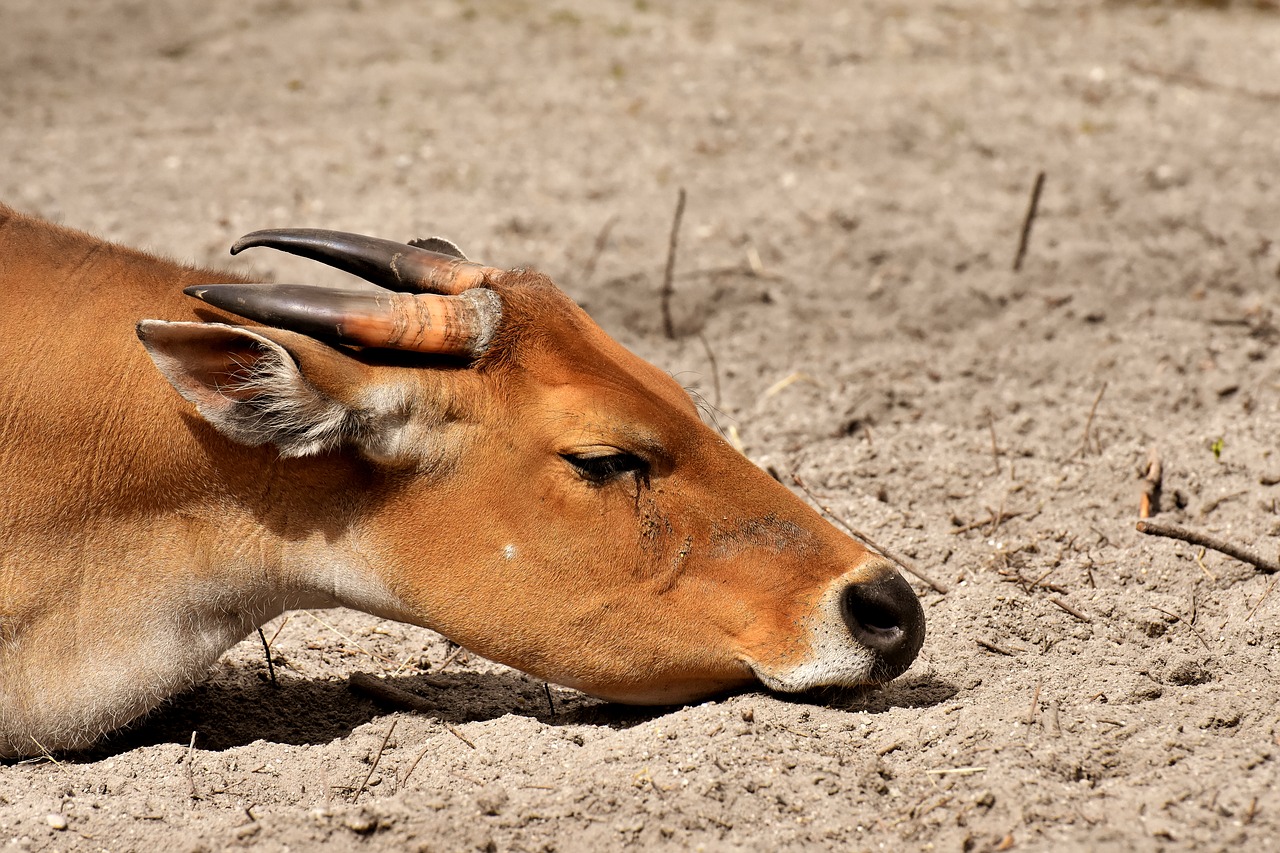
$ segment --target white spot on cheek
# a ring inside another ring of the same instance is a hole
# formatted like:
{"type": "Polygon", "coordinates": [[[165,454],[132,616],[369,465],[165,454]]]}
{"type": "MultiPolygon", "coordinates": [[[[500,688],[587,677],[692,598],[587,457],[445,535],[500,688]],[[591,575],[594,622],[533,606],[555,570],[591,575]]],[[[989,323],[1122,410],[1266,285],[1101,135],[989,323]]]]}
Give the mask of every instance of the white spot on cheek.
{"type": "Polygon", "coordinates": [[[504,558],[509,561],[515,559],[518,552],[516,546],[513,544],[507,544],[503,550],[504,558]]]}

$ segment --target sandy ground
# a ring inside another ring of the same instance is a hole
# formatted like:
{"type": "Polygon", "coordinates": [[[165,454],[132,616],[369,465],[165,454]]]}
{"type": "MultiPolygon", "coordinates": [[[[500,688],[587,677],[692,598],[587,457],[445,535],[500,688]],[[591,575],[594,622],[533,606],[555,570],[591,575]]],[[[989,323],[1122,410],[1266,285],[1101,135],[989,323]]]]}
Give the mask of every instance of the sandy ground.
{"type": "Polygon", "coordinates": [[[229,652],[202,686],[91,754],[0,766],[0,850],[307,850],[875,849],[998,850],[1269,849],[1280,845],[1280,597],[1265,574],[1215,553],[1135,533],[1140,472],[1152,447],[1164,460],[1165,518],[1276,556],[1280,533],[1280,328],[1280,16],[1272,3],[1118,3],[989,0],[678,4],[663,2],[183,2],[6,0],[0,13],[0,197],[19,208],[177,257],[318,283],[333,275],[265,251],[231,263],[224,250],[242,232],[272,226],[323,226],[398,237],[448,234],[484,262],[545,269],[619,339],[715,402],[753,460],[803,477],[831,509],[946,582],[946,595],[920,585],[930,637],[912,670],[884,689],[796,702],[756,692],[680,709],[621,709],[554,687],[554,715],[539,681],[466,656],[432,633],[347,612],[295,613],[266,627],[280,683],[272,687],[256,636],[229,652]],[[662,336],[657,299],[676,189],[689,190],[676,274],[677,341],[662,336]],[[346,688],[350,672],[384,674],[439,707],[435,713],[392,713],[346,688]],[[1023,270],[1010,270],[1031,184],[1039,170],[1048,176],[1023,270]]]}

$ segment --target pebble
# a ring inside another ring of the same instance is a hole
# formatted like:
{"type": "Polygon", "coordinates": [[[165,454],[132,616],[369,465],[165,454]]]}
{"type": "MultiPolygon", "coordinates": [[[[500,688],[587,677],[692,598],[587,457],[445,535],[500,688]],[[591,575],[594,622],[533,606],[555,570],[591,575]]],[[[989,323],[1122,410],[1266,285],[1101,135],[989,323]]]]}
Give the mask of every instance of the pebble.
{"type": "Polygon", "coordinates": [[[66,830],[69,824],[65,816],[55,813],[51,813],[46,816],[46,822],[52,829],[60,831],[66,830]]]}

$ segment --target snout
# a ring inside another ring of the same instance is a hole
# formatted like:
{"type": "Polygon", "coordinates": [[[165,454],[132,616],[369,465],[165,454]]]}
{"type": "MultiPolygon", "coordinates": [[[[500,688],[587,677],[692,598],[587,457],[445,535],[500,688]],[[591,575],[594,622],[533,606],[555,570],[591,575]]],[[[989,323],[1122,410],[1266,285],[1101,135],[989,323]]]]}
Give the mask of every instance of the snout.
{"type": "Polygon", "coordinates": [[[917,597],[907,582],[896,571],[889,571],[878,579],[868,582],[851,584],[843,591],[840,601],[841,617],[856,641],[876,655],[870,671],[870,680],[877,682],[889,681],[905,671],[915,659],[924,642],[925,624],[923,610],[917,597]]]}

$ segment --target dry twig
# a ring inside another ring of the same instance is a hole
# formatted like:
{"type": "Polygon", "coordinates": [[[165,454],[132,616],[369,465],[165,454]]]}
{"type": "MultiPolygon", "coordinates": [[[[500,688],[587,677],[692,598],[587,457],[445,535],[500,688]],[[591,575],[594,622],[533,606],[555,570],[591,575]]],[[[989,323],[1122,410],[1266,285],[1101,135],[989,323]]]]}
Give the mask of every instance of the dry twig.
{"type": "Polygon", "coordinates": [[[1204,90],[1242,96],[1272,103],[1280,103],[1280,91],[1258,90],[1211,80],[1193,73],[1178,71],[1167,71],[1151,67],[1130,59],[1125,64],[1135,72],[1192,88],[1198,88],[1204,90]]]}
{"type": "Polygon", "coordinates": [[[1152,609],[1162,613],[1187,626],[1196,636],[1208,651],[1212,652],[1212,649],[1206,640],[1189,620],[1184,619],[1179,615],[1159,607],[1151,606],[1152,609]]]}
{"type": "Polygon", "coordinates": [[[670,233],[668,250],[661,293],[661,306],[665,336],[669,339],[675,340],[675,331],[671,311],[671,301],[674,291],[673,279],[678,237],[686,201],[686,191],[682,186],[678,192],[677,201],[670,233]]]}
{"type": "Polygon", "coordinates": [[[270,682],[273,687],[278,687],[276,676],[273,663],[269,644],[262,629],[258,627],[257,632],[260,638],[264,651],[268,668],[270,682]]]}
{"type": "Polygon", "coordinates": [[[1029,726],[1034,724],[1038,715],[1040,702],[1040,697],[1043,683],[1042,679],[1037,681],[1028,713],[1025,720],[1026,724],[1029,726]]]}
{"type": "Polygon", "coordinates": [[[722,400],[721,395],[721,388],[718,364],[713,351],[705,336],[700,331],[697,336],[701,342],[710,364],[712,371],[714,398],[714,405],[717,410],[720,408],[722,400]]]}
{"type": "Polygon", "coordinates": [[[1013,657],[1016,656],[1015,652],[999,645],[982,639],[975,638],[976,644],[988,650],[1001,655],[1013,657]]]}
{"type": "Polygon", "coordinates": [[[1094,621],[1090,617],[1058,598],[1051,597],[1047,600],[1080,621],[1087,623],[1094,621]]]}
{"type": "Polygon", "coordinates": [[[422,713],[437,713],[440,709],[425,698],[396,687],[381,679],[362,672],[353,672],[348,678],[348,688],[363,694],[374,700],[394,708],[422,713]]]}
{"type": "Polygon", "coordinates": [[[1265,600],[1280,579],[1280,574],[1271,580],[1259,599],[1251,609],[1245,621],[1250,621],[1261,605],[1265,600]]]}
{"type": "Polygon", "coordinates": [[[1099,404],[1108,386],[1108,382],[1104,381],[1092,404],[1085,423],[1080,447],[1075,455],[1082,457],[1087,453],[1089,446],[1091,429],[1096,413],[1099,404]]]}
{"type": "Polygon", "coordinates": [[[465,647],[459,645],[448,655],[436,671],[441,673],[461,656],[465,651],[465,647]]]}
{"type": "Polygon", "coordinates": [[[990,434],[992,456],[993,458],[993,476],[1000,474],[1000,456],[994,424],[994,416],[988,411],[988,422],[990,434]]]}
{"type": "Polygon", "coordinates": [[[1037,214],[1040,199],[1046,176],[1045,171],[1039,171],[1035,179],[1028,206],[1021,229],[1018,246],[1012,268],[1014,272],[1020,271],[1028,246],[1033,224],[1037,214]]]}
{"type": "Polygon", "coordinates": [[[190,798],[194,800],[202,799],[198,793],[195,782],[192,762],[197,733],[193,730],[190,740],[189,746],[185,762],[185,772],[188,782],[190,798]]]}
{"type": "Polygon", "coordinates": [[[409,778],[416,768],[421,760],[429,750],[432,745],[430,742],[423,747],[410,764],[403,777],[398,784],[399,789],[403,789],[409,778]]]}
{"type": "Polygon", "coordinates": [[[376,755],[365,777],[352,796],[352,803],[357,802],[361,794],[366,788],[378,765],[389,740],[396,726],[397,721],[393,719],[380,745],[376,755]]]}
{"type": "Polygon", "coordinates": [[[1145,519],[1159,513],[1162,484],[1162,463],[1157,449],[1153,447],[1149,450],[1148,463],[1141,488],[1139,514],[1140,518],[1145,519]]]}
{"type": "Polygon", "coordinates": [[[817,506],[826,515],[841,526],[852,536],[864,545],[893,562],[941,594],[947,594],[949,590],[946,586],[933,579],[915,567],[911,562],[876,543],[863,533],[852,526],[823,503],[808,487],[794,470],[790,475],[793,481],[817,506]]]}
{"type": "Polygon", "coordinates": [[[442,725],[452,734],[473,750],[477,748],[474,742],[473,742],[453,726],[447,722],[442,725]]]}
{"type": "Polygon", "coordinates": [[[1273,574],[1280,572],[1280,563],[1260,556],[1245,549],[1204,533],[1188,530],[1172,524],[1165,524],[1147,520],[1137,522],[1136,529],[1141,533],[1175,539],[1217,551],[1253,566],[1264,573],[1273,574]]]}
{"type": "Polygon", "coordinates": [[[616,213],[606,219],[598,233],[594,242],[592,252],[584,266],[581,278],[581,284],[585,285],[593,276],[599,259],[607,245],[611,231],[618,220],[616,213]]]}
{"type": "Polygon", "coordinates": [[[981,520],[962,525],[951,530],[950,533],[954,535],[960,534],[991,525],[996,528],[1006,520],[1010,520],[1022,516],[1025,511],[1004,511],[1003,509],[996,513],[992,513],[987,517],[981,520]]]}

